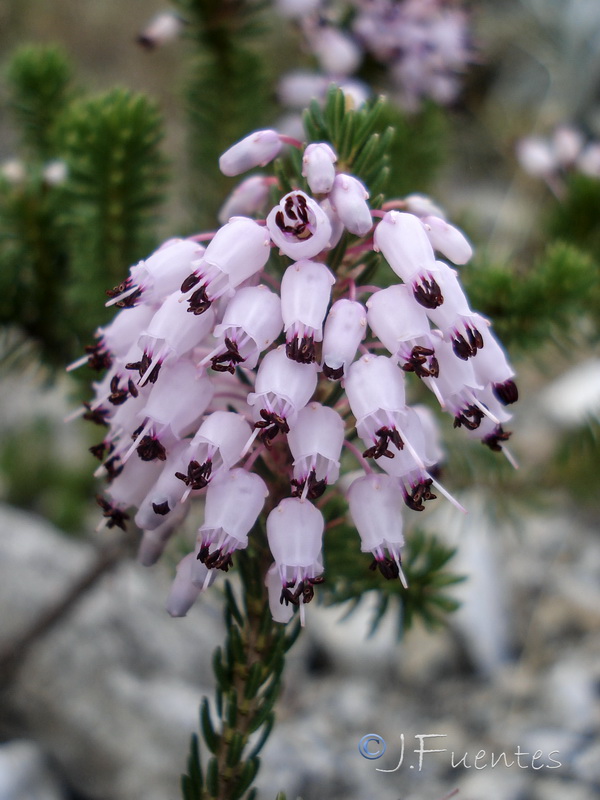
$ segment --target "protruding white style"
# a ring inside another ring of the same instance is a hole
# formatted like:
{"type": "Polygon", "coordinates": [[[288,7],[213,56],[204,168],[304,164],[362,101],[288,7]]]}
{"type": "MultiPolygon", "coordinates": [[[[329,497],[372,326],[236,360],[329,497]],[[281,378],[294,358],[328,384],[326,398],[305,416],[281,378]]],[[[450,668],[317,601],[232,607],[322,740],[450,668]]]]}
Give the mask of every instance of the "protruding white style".
{"type": "Polygon", "coordinates": [[[265,586],[267,587],[269,604],[272,617],[275,622],[279,622],[285,624],[290,621],[293,616],[294,610],[294,605],[290,603],[285,603],[282,594],[284,587],[276,564],[274,562],[267,572],[265,579],[265,586]]]}
{"type": "Polygon", "coordinates": [[[386,578],[399,577],[406,587],[406,582],[401,567],[401,550],[404,544],[403,527],[403,516],[404,506],[403,495],[397,484],[391,477],[381,474],[369,474],[355,480],[351,485],[347,494],[351,516],[361,538],[361,551],[372,553],[381,572],[386,578]]]}
{"type": "Polygon", "coordinates": [[[302,167],[302,174],[307,180],[309,186],[313,194],[326,194],[331,191],[335,177],[335,163],[337,160],[337,155],[330,145],[323,143],[312,143],[307,146],[303,154],[302,167]]]}
{"type": "Polygon", "coordinates": [[[333,209],[348,231],[358,236],[365,236],[371,229],[373,224],[371,210],[367,202],[369,195],[364,184],[352,176],[344,174],[338,174],[335,178],[331,192],[329,196],[329,200],[333,209]]]}
{"type": "Polygon", "coordinates": [[[282,147],[282,143],[279,134],[273,130],[260,130],[251,134],[235,144],[222,154],[219,160],[219,167],[222,173],[227,176],[235,176],[255,167],[264,166],[273,160],[279,153],[282,147]]]}
{"type": "Polygon", "coordinates": [[[312,363],[315,359],[314,343],[322,340],[322,327],[331,295],[331,288],[335,282],[335,277],[324,264],[304,259],[289,266],[283,276],[281,284],[281,310],[286,338],[286,353],[292,360],[305,364],[312,363]]]}
{"type": "Polygon", "coordinates": [[[331,307],[326,319],[324,329],[322,351],[322,367],[324,375],[331,380],[341,379],[347,372],[349,366],[355,358],[360,342],[365,338],[367,327],[367,312],[361,303],[344,298],[336,301],[331,307]]]}
{"type": "Polygon", "coordinates": [[[283,197],[279,204],[272,209],[267,218],[267,227],[273,242],[283,253],[293,259],[312,258],[329,246],[332,231],[330,222],[326,214],[316,201],[301,191],[297,190],[289,193],[283,197]]]}

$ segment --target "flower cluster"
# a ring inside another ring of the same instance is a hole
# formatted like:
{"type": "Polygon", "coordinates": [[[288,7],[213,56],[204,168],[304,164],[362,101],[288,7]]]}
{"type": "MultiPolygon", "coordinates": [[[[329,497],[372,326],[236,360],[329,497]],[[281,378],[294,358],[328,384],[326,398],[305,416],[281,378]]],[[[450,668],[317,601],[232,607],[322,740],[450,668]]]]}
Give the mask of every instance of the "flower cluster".
{"type": "Polygon", "coordinates": [[[332,81],[359,95],[365,96],[365,88],[352,79],[366,55],[384,66],[397,102],[409,111],[416,111],[426,97],[442,104],[453,102],[460,90],[460,78],[468,64],[474,60],[474,51],[470,40],[467,14],[459,2],[449,3],[445,0],[353,0],[349,2],[332,4],[316,0],[278,0],[277,6],[281,14],[294,20],[301,29],[307,48],[314,56],[320,68],[320,73],[293,73],[283,79],[280,93],[284,103],[301,106],[314,97],[324,96],[328,84],[332,81]]]}
{"type": "MultiPolygon", "coordinates": [[[[513,372],[487,320],[470,308],[455,269],[435,254],[461,266],[472,257],[469,242],[425,197],[413,196],[371,210],[368,190],[359,179],[337,168],[337,152],[325,141],[301,146],[304,186],[285,193],[262,220],[253,218],[267,201],[264,191],[254,191],[261,180],[273,190],[273,179],[252,175],[237,188],[226,205],[232,215],[216,232],[166,242],[146,260],[132,267],[126,280],[108,294],[120,310],[112,323],[99,331],[81,362],[105,372],[82,416],[104,427],[104,438],[91,451],[102,463],[97,472],[109,479],[104,497],[99,498],[106,525],[124,527],[130,515],[141,532],[140,559],[145,564],[154,563],[198,496],[205,503],[195,549],[180,562],[168,603],[170,614],[182,616],[220,571],[227,571],[262,512],[266,518],[266,534],[273,561],[265,577],[274,619],[286,623],[297,606],[301,615],[323,578],[322,541],[325,525],[321,497],[339,480],[342,446],[354,454],[363,472],[346,491],[350,516],[374,565],[385,577],[402,579],[403,506],[420,512],[437,491],[452,499],[436,478],[441,455],[431,411],[406,403],[408,372],[430,390],[454,424],[496,451],[505,451],[507,406],[518,398],[513,372]],[[363,260],[373,250],[381,253],[395,282],[385,288],[362,284],[363,260]],[[350,243],[335,274],[326,263],[343,234],[350,243]],[[280,281],[273,272],[283,259],[280,281]]],[[[219,161],[225,175],[236,175],[274,159],[289,140],[270,130],[255,132],[228,150],[219,161]]]]}
{"type": "Polygon", "coordinates": [[[544,179],[553,191],[560,195],[562,191],[561,179],[570,172],[579,172],[590,177],[600,178],[600,142],[593,140],[586,141],[585,136],[573,126],[561,125],[556,128],[550,137],[532,136],[525,137],[517,143],[516,154],[521,167],[531,176],[544,179]]]}

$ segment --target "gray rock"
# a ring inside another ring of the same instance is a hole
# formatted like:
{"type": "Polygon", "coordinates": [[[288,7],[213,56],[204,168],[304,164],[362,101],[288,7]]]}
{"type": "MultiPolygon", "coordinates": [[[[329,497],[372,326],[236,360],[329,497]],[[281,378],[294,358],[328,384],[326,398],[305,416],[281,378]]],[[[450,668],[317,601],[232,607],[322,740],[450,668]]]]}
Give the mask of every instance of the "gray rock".
{"type": "Polygon", "coordinates": [[[51,771],[41,750],[32,742],[23,740],[8,742],[0,745],[0,800],[65,800],[66,795],[62,792],[57,778],[51,771]]]}

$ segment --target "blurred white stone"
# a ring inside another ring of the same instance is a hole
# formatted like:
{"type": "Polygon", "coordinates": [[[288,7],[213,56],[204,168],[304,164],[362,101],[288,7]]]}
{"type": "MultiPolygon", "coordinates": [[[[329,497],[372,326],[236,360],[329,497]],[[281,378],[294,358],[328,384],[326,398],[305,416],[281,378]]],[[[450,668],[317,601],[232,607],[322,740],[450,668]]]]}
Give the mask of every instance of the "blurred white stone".
{"type": "Polygon", "coordinates": [[[59,783],[54,775],[50,770],[42,752],[33,742],[20,740],[0,744],[0,800],[66,800],[66,795],[60,790],[59,783]]]}
{"type": "Polygon", "coordinates": [[[572,427],[580,425],[589,417],[600,417],[600,359],[590,359],[576,365],[548,385],[540,395],[540,406],[544,413],[554,422],[564,427],[572,427]]]}

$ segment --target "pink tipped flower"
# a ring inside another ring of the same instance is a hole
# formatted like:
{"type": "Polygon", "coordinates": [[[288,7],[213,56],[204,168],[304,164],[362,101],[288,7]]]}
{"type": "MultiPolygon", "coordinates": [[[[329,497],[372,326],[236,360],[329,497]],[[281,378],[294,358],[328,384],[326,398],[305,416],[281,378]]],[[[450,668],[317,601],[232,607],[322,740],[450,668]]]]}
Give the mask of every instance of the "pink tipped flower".
{"type": "Polygon", "coordinates": [[[248,535],[264,505],[265,499],[268,495],[268,489],[262,478],[243,469],[234,469],[211,482],[208,487],[206,497],[204,522],[198,531],[198,560],[209,569],[219,569],[227,571],[232,564],[231,554],[237,549],[246,548],[248,541],[248,535]]]}
{"type": "Polygon", "coordinates": [[[434,249],[441,253],[452,262],[458,265],[464,265],[469,261],[473,253],[471,246],[462,232],[458,229],[437,216],[427,216],[420,218],[423,224],[427,235],[434,249]]]}
{"type": "Polygon", "coordinates": [[[195,553],[188,553],[178,564],[176,570],[176,576],[172,584],[170,592],[166,602],[166,611],[173,617],[184,617],[197,599],[201,592],[213,582],[217,574],[215,570],[204,569],[203,583],[197,582],[198,576],[198,570],[195,553]]]}
{"type": "Polygon", "coordinates": [[[367,202],[369,195],[364,185],[358,180],[352,176],[344,174],[338,174],[335,178],[329,198],[332,208],[349,232],[361,237],[366,235],[372,228],[372,221],[371,210],[367,202]]]}
{"type": "Polygon", "coordinates": [[[390,210],[375,228],[374,239],[375,249],[381,251],[393,270],[413,291],[416,300],[426,308],[435,308],[442,303],[444,299],[436,279],[437,269],[433,248],[419,219],[415,215],[390,210]]]}
{"type": "Polygon", "coordinates": [[[389,352],[398,359],[404,371],[413,372],[420,378],[438,374],[438,364],[436,359],[433,338],[430,334],[430,326],[424,309],[416,302],[412,293],[408,286],[404,284],[392,286],[374,293],[367,302],[369,326],[389,352]]]}
{"type": "Polygon", "coordinates": [[[214,328],[213,335],[219,339],[220,343],[202,362],[211,361],[212,369],[218,372],[229,372],[233,375],[238,364],[251,369],[256,366],[259,356],[279,335],[283,327],[280,298],[263,284],[255,287],[245,287],[238,290],[226,307],[221,323],[214,328]]]}
{"type": "Polygon", "coordinates": [[[219,229],[207,247],[202,259],[194,264],[194,271],[181,283],[181,293],[188,296],[189,311],[196,315],[204,313],[214,300],[231,291],[256,273],[263,269],[270,255],[270,240],[267,230],[255,221],[245,217],[234,217],[219,229]]]}
{"type": "Polygon", "coordinates": [[[324,264],[307,260],[303,260],[291,265],[284,273],[281,284],[281,310],[286,336],[286,353],[288,358],[303,364],[309,364],[315,361],[315,341],[322,341],[322,327],[331,295],[331,288],[336,278],[324,264]]]}
{"type": "Polygon", "coordinates": [[[367,316],[364,306],[358,302],[345,299],[340,299],[333,304],[325,321],[322,351],[322,367],[324,375],[330,380],[338,380],[346,374],[348,367],[354,359],[360,343],[364,339],[367,328],[367,316]]]}
{"type": "Polygon", "coordinates": [[[293,477],[292,484],[294,488],[293,493],[296,497],[302,495],[310,499],[315,499],[322,495],[328,485],[335,483],[339,475],[339,460],[344,438],[344,422],[334,409],[312,401],[300,410],[288,434],[288,442],[294,461],[293,477]]]}
{"type": "Polygon", "coordinates": [[[375,559],[374,564],[387,579],[400,577],[406,586],[401,568],[401,549],[404,545],[403,526],[403,496],[395,481],[387,475],[379,474],[370,474],[355,480],[351,485],[347,495],[351,517],[360,535],[362,552],[371,552],[375,559]]]}
{"type": "Polygon", "coordinates": [[[268,445],[279,432],[289,433],[289,423],[294,420],[299,410],[307,404],[316,389],[318,377],[316,364],[300,364],[287,358],[284,347],[280,347],[267,353],[261,362],[256,376],[255,391],[248,394],[247,403],[255,408],[255,429],[259,430],[261,441],[268,445]]]}
{"type": "Polygon", "coordinates": [[[282,143],[279,134],[273,130],[260,130],[249,135],[228,149],[219,159],[219,166],[222,173],[227,176],[236,176],[255,167],[264,166],[272,161],[279,153],[282,147],[282,143]]]}
{"type": "Polygon", "coordinates": [[[315,194],[326,194],[330,192],[332,188],[335,176],[335,169],[334,165],[337,160],[337,156],[334,150],[327,143],[314,143],[308,145],[304,152],[302,164],[302,175],[306,178],[311,191],[315,194]]]}
{"type": "Polygon", "coordinates": [[[314,595],[314,585],[320,582],[323,569],[321,558],[322,539],[324,528],[324,520],[322,514],[309,501],[296,498],[285,498],[270,513],[266,521],[268,543],[281,580],[281,597],[284,602],[300,606],[301,618],[303,622],[304,604],[310,601],[314,595]]]}
{"type": "Polygon", "coordinates": [[[221,208],[218,215],[219,223],[226,224],[232,216],[251,216],[257,213],[266,206],[268,200],[270,188],[273,179],[263,175],[252,175],[244,180],[235,188],[221,208]]]}
{"type": "Polygon", "coordinates": [[[314,257],[329,246],[332,233],[331,225],[326,214],[316,201],[301,191],[297,190],[289,193],[283,197],[279,204],[272,209],[267,218],[267,227],[273,242],[284,254],[295,260],[314,257]]]}

